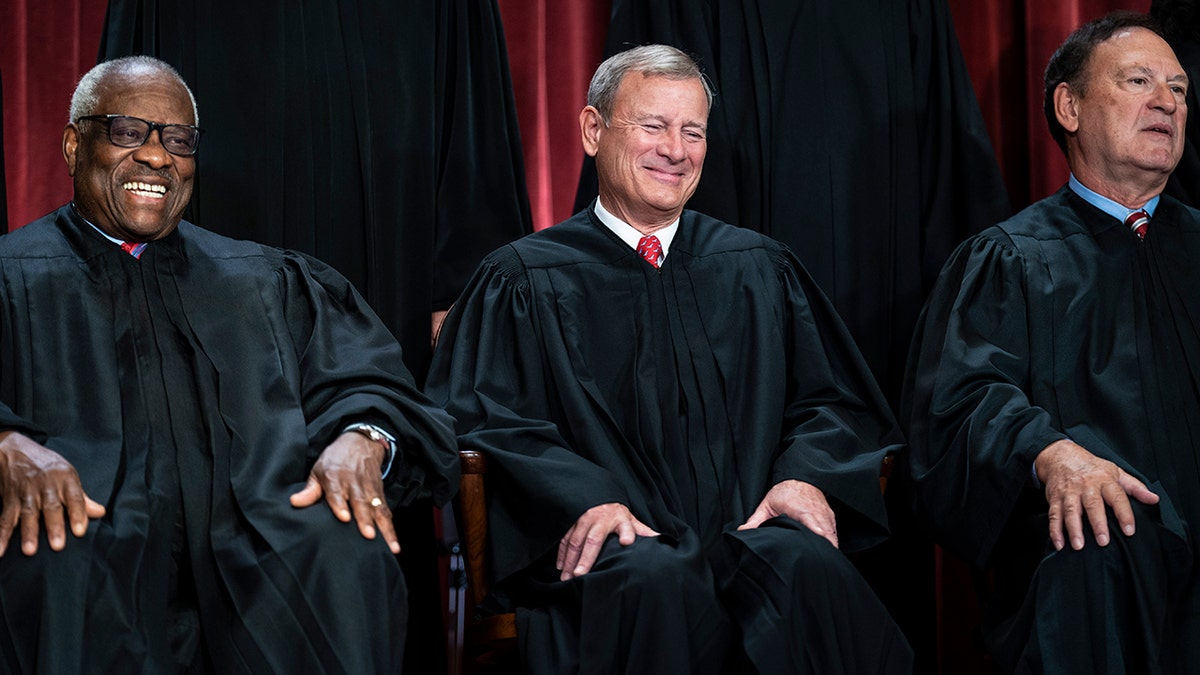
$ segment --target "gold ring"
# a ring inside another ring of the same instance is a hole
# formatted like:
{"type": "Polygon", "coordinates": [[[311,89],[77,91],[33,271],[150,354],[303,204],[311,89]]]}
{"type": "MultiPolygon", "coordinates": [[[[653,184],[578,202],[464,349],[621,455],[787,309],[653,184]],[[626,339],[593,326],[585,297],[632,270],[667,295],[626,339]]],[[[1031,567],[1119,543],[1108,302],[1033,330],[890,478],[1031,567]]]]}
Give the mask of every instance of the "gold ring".
{"type": "Polygon", "coordinates": [[[377,507],[382,506],[383,502],[380,498],[376,497],[369,502],[372,507],[377,507]]]}

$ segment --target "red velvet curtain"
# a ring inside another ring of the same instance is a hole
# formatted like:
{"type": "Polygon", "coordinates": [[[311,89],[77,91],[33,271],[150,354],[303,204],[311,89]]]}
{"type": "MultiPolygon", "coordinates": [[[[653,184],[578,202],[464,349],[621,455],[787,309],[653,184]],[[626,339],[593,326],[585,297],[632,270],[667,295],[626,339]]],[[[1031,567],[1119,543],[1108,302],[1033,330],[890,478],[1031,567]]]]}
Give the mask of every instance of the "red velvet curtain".
{"type": "Polygon", "coordinates": [[[1015,210],[1053,193],[1066,182],[1068,171],[1064,157],[1051,138],[1042,111],[1042,74],[1050,55],[1075,26],[1113,10],[1126,9],[1148,12],[1151,0],[985,0],[948,0],[962,48],[986,124],[1004,175],[1015,210]]]}
{"type": "Polygon", "coordinates": [[[524,152],[527,183],[535,229],[542,229],[571,215],[583,157],[577,115],[584,105],[590,76],[601,60],[611,0],[498,0],[505,31],[524,152]]]}
{"type": "Polygon", "coordinates": [[[61,151],[62,130],[66,123],[70,96],[79,77],[96,62],[106,3],[102,0],[2,0],[0,6],[0,73],[3,89],[3,144],[8,203],[8,222],[13,229],[40,216],[71,199],[71,183],[61,151]]]}

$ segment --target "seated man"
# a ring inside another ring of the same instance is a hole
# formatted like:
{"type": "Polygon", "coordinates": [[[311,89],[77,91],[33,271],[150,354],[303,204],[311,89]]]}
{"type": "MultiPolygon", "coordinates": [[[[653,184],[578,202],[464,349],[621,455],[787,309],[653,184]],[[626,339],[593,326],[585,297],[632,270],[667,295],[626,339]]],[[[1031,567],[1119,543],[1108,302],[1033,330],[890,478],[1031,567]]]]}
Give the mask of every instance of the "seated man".
{"type": "Polygon", "coordinates": [[[200,133],[194,99],[180,76],[165,63],[146,57],[129,57],[101,64],[83,76],[73,97],[62,148],[74,183],[74,202],[0,239],[0,652],[0,670],[10,673],[378,673],[398,671],[402,656],[407,594],[389,507],[426,494],[445,502],[458,482],[452,422],[415,388],[395,341],[346,280],[310,257],[215,235],[180,219],[191,194],[200,133]],[[308,508],[323,499],[329,508],[308,508]]]}
{"type": "Polygon", "coordinates": [[[528,672],[763,673],[911,673],[912,651],[889,614],[841,551],[863,548],[886,537],[886,519],[878,482],[881,460],[898,442],[894,422],[874,381],[833,309],[786,247],[761,235],[682,209],[700,180],[712,94],[695,61],[674,48],[652,44],[607,59],[595,73],[580,120],[583,146],[598,164],[600,193],[593,205],[569,220],[498,250],[487,258],[445,322],[430,379],[431,396],[458,417],[460,447],[483,451],[489,457],[491,553],[499,600],[517,608],[522,659],[528,672]]]}
{"type": "Polygon", "coordinates": [[[1086,24],[1069,36],[1048,63],[1044,84],[1046,119],[1072,170],[1068,186],[961,245],[942,272],[915,336],[902,412],[911,443],[911,466],[924,509],[945,545],[981,567],[995,570],[985,640],[1003,673],[1192,673],[1200,662],[1200,601],[1195,524],[1200,520],[1200,274],[1200,213],[1161,193],[1183,150],[1188,77],[1148,17],[1119,12],[1086,24]]]}

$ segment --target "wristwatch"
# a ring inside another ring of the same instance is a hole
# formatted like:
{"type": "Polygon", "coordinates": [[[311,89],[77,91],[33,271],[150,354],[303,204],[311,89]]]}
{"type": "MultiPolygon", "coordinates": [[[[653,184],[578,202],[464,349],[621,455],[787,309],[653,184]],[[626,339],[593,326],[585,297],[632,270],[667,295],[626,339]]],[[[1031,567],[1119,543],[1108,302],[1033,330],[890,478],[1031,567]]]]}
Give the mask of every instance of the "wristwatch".
{"type": "Polygon", "coordinates": [[[391,440],[388,437],[381,429],[372,425],[364,423],[356,423],[345,428],[342,432],[356,432],[365,436],[372,441],[378,442],[390,447],[391,440]]]}
{"type": "Polygon", "coordinates": [[[373,441],[383,444],[385,447],[385,459],[382,469],[383,475],[386,476],[389,472],[396,453],[396,443],[395,438],[375,425],[364,423],[356,423],[348,426],[343,429],[343,433],[350,432],[355,432],[360,434],[373,441]]]}

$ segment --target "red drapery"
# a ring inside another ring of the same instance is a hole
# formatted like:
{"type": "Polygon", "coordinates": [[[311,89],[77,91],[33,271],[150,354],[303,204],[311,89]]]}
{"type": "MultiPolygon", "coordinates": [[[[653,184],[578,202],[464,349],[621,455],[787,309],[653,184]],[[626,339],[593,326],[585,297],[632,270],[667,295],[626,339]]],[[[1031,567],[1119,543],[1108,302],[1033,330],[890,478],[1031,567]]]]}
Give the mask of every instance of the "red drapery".
{"type": "Polygon", "coordinates": [[[1051,138],[1042,111],[1042,73],[1050,55],[1075,26],[1113,10],[1124,9],[1148,12],[1151,0],[1062,0],[1051,2],[1038,0],[947,0],[952,12],[964,57],[970,72],[987,128],[1001,166],[1014,208],[1018,209],[1052,193],[1065,183],[1068,172],[1064,157],[1051,138]]]}
{"type": "Polygon", "coordinates": [[[583,153],[579,137],[578,114],[584,105],[591,74],[601,60],[611,0],[574,0],[567,2],[552,0],[498,0],[505,31],[525,158],[527,183],[535,228],[540,229],[571,216],[583,153]]]}
{"type": "Polygon", "coordinates": [[[70,199],[71,185],[61,151],[62,130],[67,120],[70,96],[79,77],[95,63],[106,6],[104,0],[3,0],[0,25],[0,75],[3,85],[3,141],[9,224],[13,228],[37,218],[70,199]]]}

